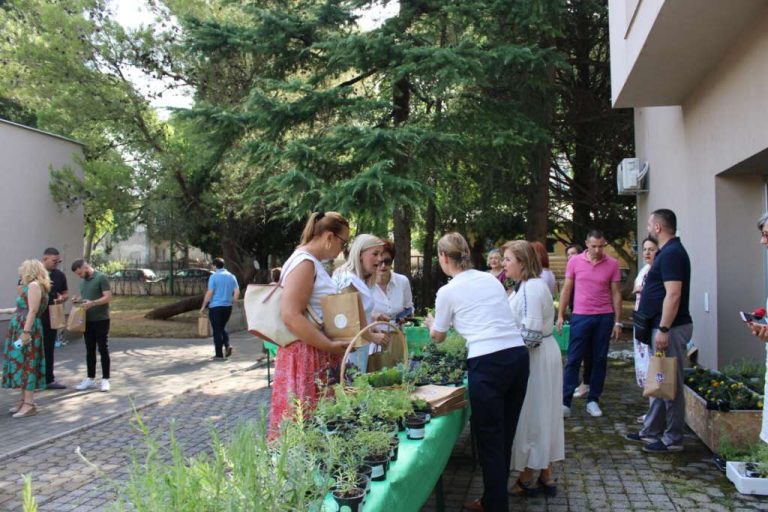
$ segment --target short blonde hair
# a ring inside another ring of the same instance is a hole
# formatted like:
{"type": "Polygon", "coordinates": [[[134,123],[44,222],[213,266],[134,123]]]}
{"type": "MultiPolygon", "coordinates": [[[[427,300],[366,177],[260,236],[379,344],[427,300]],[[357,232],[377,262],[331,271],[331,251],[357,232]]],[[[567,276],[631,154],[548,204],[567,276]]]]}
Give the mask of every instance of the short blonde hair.
{"type": "Polygon", "coordinates": [[[444,254],[450,259],[462,270],[466,270],[472,268],[471,255],[468,243],[460,233],[452,232],[444,235],[438,242],[437,246],[438,250],[438,254],[444,254]]]}
{"type": "Polygon", "coordinates": [[[534,278],[540,277],[542,270],[542,265],[531,243],[524,240],[519,240],[515,241],[508,241],[501,247],[505,253],[508,251],[521,263],[521,274],[520,279],[524,281],[534,278]]]}
{"type": "Polygon", "coordinates": [[[366,234],[360,234],[354,240],[350,248],[349,254],[347,260],[333,273],[349,272],[354,274],[371,286],[375,283],[375,272],[366,278],[364,274],[361,258],[363,252],[368,249],[375,247],[384,247],[384,241],[374,235],[366,234]]]}
{"type": "Polygon", "coordinates": [[[23,261],[20,267],[20,275],[22,284],[26,285],[35,281],[39,283],[46,293],[50,292],[51,287],[51,283],[48,271],[44,266],[40,260],[33,259],[23,261]]]}

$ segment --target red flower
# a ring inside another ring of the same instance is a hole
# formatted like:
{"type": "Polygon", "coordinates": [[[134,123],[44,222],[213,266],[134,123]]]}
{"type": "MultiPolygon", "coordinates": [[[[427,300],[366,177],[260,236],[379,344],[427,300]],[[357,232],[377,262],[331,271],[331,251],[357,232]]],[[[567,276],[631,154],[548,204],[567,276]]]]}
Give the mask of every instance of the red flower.
{"type": "Polygon", "coordinates": [[[766,316],[766,309],[761,307],[762,308],[758,308],[753,311],[753,315],[758,319],[761,319],[766,316]]]}

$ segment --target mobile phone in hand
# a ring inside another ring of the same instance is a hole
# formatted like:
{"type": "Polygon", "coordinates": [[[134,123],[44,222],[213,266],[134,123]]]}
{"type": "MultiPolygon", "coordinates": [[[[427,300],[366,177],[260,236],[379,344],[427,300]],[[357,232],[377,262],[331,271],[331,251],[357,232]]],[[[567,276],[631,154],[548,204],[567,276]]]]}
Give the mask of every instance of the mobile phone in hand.
{"type": "Polygon", "coordinates": [[[739,314],[742,320],[743,321],[749,323],[767,324],[768,322],[765,317],[758,318],[754,314],[742,311],[740,311],[739,314]]]}

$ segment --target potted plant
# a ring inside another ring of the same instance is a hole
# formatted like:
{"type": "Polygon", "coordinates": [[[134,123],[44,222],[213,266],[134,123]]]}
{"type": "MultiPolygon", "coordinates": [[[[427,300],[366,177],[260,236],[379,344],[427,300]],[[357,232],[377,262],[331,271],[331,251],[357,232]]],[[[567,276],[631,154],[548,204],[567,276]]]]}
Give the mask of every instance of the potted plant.
{"type": "Polygon", "coordinates": [[[739,492],[743,494],[768,495],[768,445],[763,443],[759,443],[748,453],[742,455],[740,460],[728,460],[726,467],[726,474],[729,480],[733,482],[739,492]]]}
{"type": "Polygon", "coordinates": [[[344,507],[348,507],[353,512],[357,512],[362,510],[362,502],[365,495],[365,488],[360,486],[357,472],[355,467],[351,466],[337,471],[335,475],[335,484],[331,494],[337,503],[340,510],[344,507]]]}
{"type": "Polygon", "coordinates": [[[426,400],[419,398],[414,398],[411,402],[412,408],[414,413],[421,413],[426,416],[427,424],[431,420],[432,408],[430,404],[426,400]]]}
{"type": "Polygon", "coordinates": [[[712,452],[718,451],[722,436],[729,435],[729,440],[735,447],[742,448],[754,443],[758,438],[762,421],[762,397],[753,391],[742,382],[736,382],[715,371],[699,367],[686,370],[684,390],[686,401],[686,422],[712,452]]]}
{"type": "Polygon", "coordinates": [[[352,442],[360,453],[365,453],[363,460],[364,463],[370,465],[372,469],[372,475],[371,479],[374,481],[381,481],[386,479],[386,474],[388,467],[390,448],[390,433],[386,432],[361,430],[354,435],[352,442]]]}
{"type": "Polygon", "coordinates": [[[408,439],[417,440],[423,439],[425,435],[426,417],[423,413],[415,413],[405,417],[405,424],[407,431],[407,435],[408,439]]]}

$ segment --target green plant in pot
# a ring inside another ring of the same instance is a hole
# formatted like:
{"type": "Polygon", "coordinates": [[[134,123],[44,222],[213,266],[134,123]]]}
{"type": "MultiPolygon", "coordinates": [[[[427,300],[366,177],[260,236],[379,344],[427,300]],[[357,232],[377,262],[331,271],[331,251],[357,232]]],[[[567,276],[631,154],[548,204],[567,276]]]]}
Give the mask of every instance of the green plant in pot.
{"type": "Polygon", "coordinates": [[[421,413],[426,415],[427,424],[431,419],[432,407],[426,400],[419,398],[415,398],[411,400],[412,411],[415,413],[421,413]]]}
{"type": "Polygon", "coordinates": [[[353,512],[361,510],[362,502],[365,495],[365,487],[361,487],[355,465],[337,469],[334,475],[335,479],[335,483],[332,494],[340,509],[343,507],[348,507],[353,512]]]}
{"type": "Polygon", "coordinates": [[[352,443],[356,446],[360,453],[366,453],[362,461],[372,467],[372,481],[378,481],[385,480],[388,467],[389,457],[391,446],[390,441],[391,433],[380,431],[359,430],[354,436],[352,443]]]}

